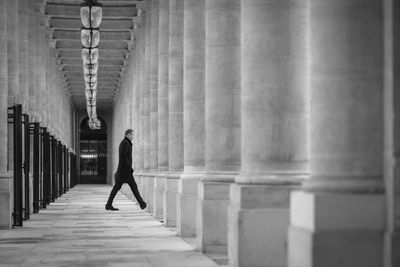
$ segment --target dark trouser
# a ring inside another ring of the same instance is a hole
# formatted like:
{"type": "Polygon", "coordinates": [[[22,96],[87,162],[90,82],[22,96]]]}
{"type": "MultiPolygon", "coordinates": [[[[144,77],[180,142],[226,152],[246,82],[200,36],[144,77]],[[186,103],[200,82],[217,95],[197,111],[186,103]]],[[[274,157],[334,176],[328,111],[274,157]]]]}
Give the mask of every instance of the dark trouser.
{"type": "MultiPolygon", "coordinates": [[[[127,182],[131,189],[135,197],[139,204],[144,203],[144,202],[138,190],[137,184],[136,183],[134,179],[129,179],[127,182]]],[[[116,195],[121,188],[124,182],[122,181],[116,181],[112,190],[110,194],[109,198],[107,202],[107,205],[112,205],[112,203],[116,195]]]]}

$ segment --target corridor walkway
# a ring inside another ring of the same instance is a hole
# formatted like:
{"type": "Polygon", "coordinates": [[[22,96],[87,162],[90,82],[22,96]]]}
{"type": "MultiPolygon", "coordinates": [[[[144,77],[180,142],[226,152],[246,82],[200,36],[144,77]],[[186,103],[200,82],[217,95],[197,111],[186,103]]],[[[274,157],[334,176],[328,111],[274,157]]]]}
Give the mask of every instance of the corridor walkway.
{"type": "Polygon", "coordinates": [[[104,210],[104,205],[111,187],[107,185],[78,185],[59,198],[45,210],[41,210],[39,214],[32,215],[30,220],[24,222],[24,227],[7,231],[0,231],[0,266],[123,266],[152,267],[156,266],[169,267],[205,267],[218,266],[210,259],[195,250],[188,244],[178,237],[175,232],[165,227],[120,193],[116,197],[114,204],[121,211],[113,212],[104,210]]]}

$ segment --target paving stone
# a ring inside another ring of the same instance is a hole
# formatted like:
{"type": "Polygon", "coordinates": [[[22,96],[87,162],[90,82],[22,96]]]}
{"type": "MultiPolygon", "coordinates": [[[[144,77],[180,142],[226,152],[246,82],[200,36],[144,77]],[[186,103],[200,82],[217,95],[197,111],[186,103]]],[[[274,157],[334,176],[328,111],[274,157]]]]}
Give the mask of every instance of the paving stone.
{"type": "Polygon", "coordinates": [[[214,261],[194,249],[192,245],[179,238],[174,228],[166,228],[147,213],[139,208],[137,204],[128,199],[123,194],[118,194],[113,205],[118,207],[121,211],[104,211],[104,205],[108,197],[111,187],[106,185],[78,185],[37,214],[33,214],[30,220],[24,222],[24,226],[16,229],[0,231],[0,266],[49,266],[53,267],[66,266],[99,266],[122,267],[128,266],[143,267],[205,267],[218,266],[214,261]]]}

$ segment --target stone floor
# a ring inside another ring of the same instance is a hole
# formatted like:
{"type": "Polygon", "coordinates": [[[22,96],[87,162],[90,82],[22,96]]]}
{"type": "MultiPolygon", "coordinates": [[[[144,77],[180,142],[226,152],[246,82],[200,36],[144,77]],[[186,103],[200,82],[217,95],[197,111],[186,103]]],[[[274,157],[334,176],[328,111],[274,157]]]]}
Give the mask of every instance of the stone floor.
{"type": "Polygon", "coordinates": [[[113,204],[121,210],[117,211],[104,211],[104,205],[111,189],[109,185],[78,185],[59,198],[46,209],[42,209],[39,214],[32,215],[30,220],[24,222],[24,227],[11,230],[0,231],[0,266],[123,266],[152,267],[156,266],[169,267],[204,267],[219,266],[205,255],[194,250],[193,247],[177,236],[174,230],[166,228],[147,213],[143,211],[133,202],[119,192],[113,204]]]}

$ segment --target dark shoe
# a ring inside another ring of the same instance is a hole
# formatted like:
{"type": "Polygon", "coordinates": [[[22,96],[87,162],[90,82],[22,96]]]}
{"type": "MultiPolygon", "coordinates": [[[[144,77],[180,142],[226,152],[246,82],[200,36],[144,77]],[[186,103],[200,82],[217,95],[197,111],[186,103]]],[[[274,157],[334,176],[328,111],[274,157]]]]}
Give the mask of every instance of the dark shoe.
{"type": "Polygon", "coordinates": [[[106,210],[109,210],[116,211],[120,209],[113,207],[112,205],[108,205],[108,203],[105,207],[106,210]]]}
{"type": "Polygon", "coordinates": [[[142,210],[146,208],[147,206],[148,205],[144,202],[142,202],[141,204],[140,202],[140,207],[142,210]]]}

